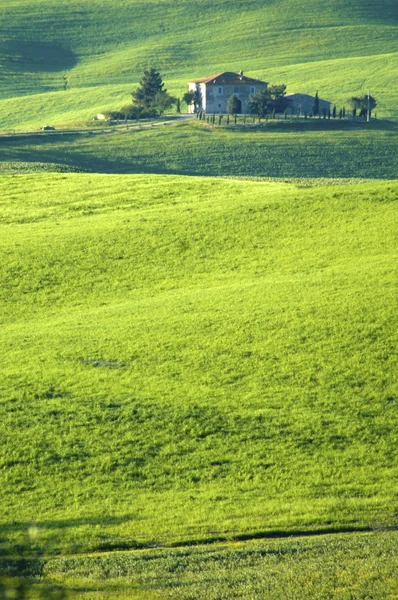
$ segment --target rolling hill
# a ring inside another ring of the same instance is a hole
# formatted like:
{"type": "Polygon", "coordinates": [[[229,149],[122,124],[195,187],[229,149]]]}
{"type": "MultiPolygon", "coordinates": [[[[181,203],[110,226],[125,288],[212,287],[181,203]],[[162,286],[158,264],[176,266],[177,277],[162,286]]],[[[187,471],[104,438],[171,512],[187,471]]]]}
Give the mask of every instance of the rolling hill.
{"type": "Polygon", "coordinates": [[[304,188],[295,184],[167,176],[75,174],[8,175],[1,178],[1,367],[0,398],[3,551],[25,540],[27,523],[36,522],[50,553],[185,542],[246,534],[369,528],[379,522],[392,526],[397,509],[394,497],[397,464],[394,326],[396,319],[396,182],[381,182],[304,188]]]}
{"type": "Polygon", "coordinates": [[[395,0],[335,0],[320,5],[316,0],[251,1],[203,0],[194,3],[184,0],[178,2],[119,0],[116,9],[110,0],[51,2],[47,0],[10,0],[2,10],[0,54],[1,99],[0,104],[0,126],[4,129],[43,124],[46,114],[56,124],[88,119],[98,112],[125,104],[145,67],[152,63],[161,70],[171,91],[180,95],[185,91],[187,79],[223,70],[243,70],[275,83],[286,82],[289,92],[299,91],[314,94],[317,89],[321,96],[341,105],[351,96],[369,90],[379,101],[378,115],[386,117],[397,116],[398,91],[397,87],[398,55],[396,47],[398,12],[395,0]]]}
{"type": "Polygon", "coordinates": [[[0,172],[0,596],[8,585],[16,598],[25,584],[27,598],[143,599],[156,598],[328,599],[367,598],[397,600],[397,544],[397,242],[398,12],[396,0],[178,0],[7,0],[0,25],[0,132],[0,172]],[[243,71],[273,83],[287,83],[289,92],[316,93],[342,107],[350,96],[370,90],[378,101],[377,120],[281,118],[217,126],[197,120],[87,126],[94,114],[125,105],[144,68],[151,64],[161,70],[170,93],[182,95],[189,79],[224,70],[243,71]],[[70,131],[32,132],[47,123],[70,131]]]}

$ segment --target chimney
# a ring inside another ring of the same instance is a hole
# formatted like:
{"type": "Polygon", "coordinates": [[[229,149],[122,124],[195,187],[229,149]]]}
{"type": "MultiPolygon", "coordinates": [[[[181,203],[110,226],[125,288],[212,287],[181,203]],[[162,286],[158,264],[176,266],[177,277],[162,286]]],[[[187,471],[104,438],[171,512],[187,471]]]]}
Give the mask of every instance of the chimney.
{"type": "Polygon", "coordinates": [[[239,73],[240,76],[243,77],[243,71],[242,69],[239,73]]]}

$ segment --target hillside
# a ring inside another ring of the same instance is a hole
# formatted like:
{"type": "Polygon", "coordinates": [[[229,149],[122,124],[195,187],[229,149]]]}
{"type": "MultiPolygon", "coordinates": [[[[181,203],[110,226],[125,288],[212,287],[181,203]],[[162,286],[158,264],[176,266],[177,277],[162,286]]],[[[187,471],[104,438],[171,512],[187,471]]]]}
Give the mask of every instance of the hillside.
{"type": "Polygon", "coordinates": [[[106,128],[94,135],[85,134],[16,136],[2,139],[0,146],[0,170],[42,170],[46,164],[48,170],[68,169],[108,173],[154,173],[240,177],[389,179],[395,178],[398,171],[397,140],[397,125],[378,121],[370,123],[343,121],[290,122],[285,120],[247,126],[212,128],[193,119],[193,121],[143,128],[132,127],[113,131],[106,128]]]}
{"type": "Polygon", "coordinates": [[[398,56],[396,47],[398,12],[395,0],[335,0],[320,5],[316,0],[249,1],[205,0],[172,2],[120,0],[116,9],[110,0],[55,2],[48,0],[10,0],[2,10],[0,54],[1,97],[0,106],[0,127],[19,128],[35,119],[35,125],[39,127],[48,112],[56,124],[90,118],[101,110],[118,107],[129,100],[132,87],[137,83],[144,68],[150,64],[156,65],[166,78],[170,91],[182,95],[188,79],[223,70],[241,70],[275,83],[286,82],[290,92],[299,91],[313,93],[318,89],[321,96],[342,105],[351,95],[367,91],[368,87],[379,101],[378,115],[386,117],[397,116],[398,92],[397,84],[398,56]]]}
{"type": "Polygon", "coordinates": [[[385,182],[306,188],[291,184],[149,175],[44,174],[1,177],[1,337],[0,426],[1,432],[2,552],[10,552],[16,542],[25,547],[28,524],[36,523],[48,552],[70,552],[248,536],[278,532],[359,530],[395,524],[397,465],[397,373],[395,356],[397,183],[385,182]]]}

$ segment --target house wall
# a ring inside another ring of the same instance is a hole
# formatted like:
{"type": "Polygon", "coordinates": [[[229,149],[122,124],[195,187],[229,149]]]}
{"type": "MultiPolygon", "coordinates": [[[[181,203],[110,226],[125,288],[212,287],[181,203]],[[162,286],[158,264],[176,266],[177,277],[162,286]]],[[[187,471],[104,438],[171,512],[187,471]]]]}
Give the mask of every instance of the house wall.
{"type": "Polygon", "coordinates": [[[252,95],[258,91],[265,91],[267,88],[267,84],[258,82],[259,83],[247,84],[233,84],[229,85],[215,84],[206,84],[206,90],[205,105],[202,107],[209,113],[226,113],[229,98],[234,94],[242,103],[242,113],[248,112],[248,108],[249,96],[252,95]]]}
{"type": "MultiPolygon", "coordinates": [[[[258,82],[250,84],[242,83],[231,84],[225,85],[221,84],[197,83],[191,82],[189,85],[189,91],[198,91],[201,102],[200,108],[209,113],[227,113],[228,100],[234,93],[242,103],[242,113],[248,112],[248,106],[249,96],[258,91],[265,91],[267,88],[267,84],[258,82]]],[[[192,114],[194,111],[194,107],[190,106],[188,110],[192,114]]]]}

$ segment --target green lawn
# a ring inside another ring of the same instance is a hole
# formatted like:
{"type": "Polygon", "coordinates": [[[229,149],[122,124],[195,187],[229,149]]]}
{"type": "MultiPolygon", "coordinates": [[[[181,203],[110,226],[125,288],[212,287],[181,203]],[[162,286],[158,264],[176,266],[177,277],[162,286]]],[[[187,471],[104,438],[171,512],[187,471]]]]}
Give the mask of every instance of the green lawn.
{"type": "Polygon", "coordinates": [[[169,90],[182,96],[190,79],[226,70],[241,70],[274,83],[287,83],[289,92],[315,93],[341,106],[353,95],[366,92],[369,88],[379,103],[378,112],[381,117],[397,117],[397,51],[396,46],[398,13],[395,0],[334,0],[321,4],[316,0],[282,0],[278,2],[253,0],[249,3],[236,0],[161,1],[118,0],[117,5],[108,0],[56,2],[52,0],[10,0],[2,10],[0,53],[0,74],[3,83],[0,93],[0,129],[37,128],[49,121],[56,125],[85,120],[106,109],[117,108],[129,101],[132,88],[137,84],[144,68],[151,64],[157,66],[165,76],[169,90]]]}
{"type": "Polygon", "coordinates": [[[397,473],[396,298],[396,181],[306,188],[294,184],[148,175],[59,174],[5,175],[0,178],[1,373],[1,545],[6,552],[16,543],[29,548],[28,529],[35,522],[48,552],[68,552],[225,538],[281,532],[357,529],[394,524],[397,473]]]}

